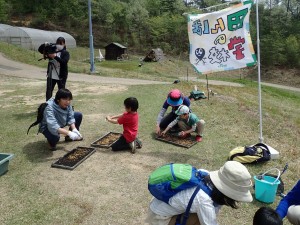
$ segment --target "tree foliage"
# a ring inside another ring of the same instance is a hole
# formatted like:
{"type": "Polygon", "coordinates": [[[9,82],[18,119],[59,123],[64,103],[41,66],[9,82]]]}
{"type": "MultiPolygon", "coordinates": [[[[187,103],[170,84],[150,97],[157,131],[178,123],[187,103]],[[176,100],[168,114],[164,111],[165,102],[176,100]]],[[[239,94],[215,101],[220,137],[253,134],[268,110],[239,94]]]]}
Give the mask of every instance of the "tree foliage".
{"type": "MultiPolygon", "coordinates": [[[[119,42],[139,52],[146,52],[150,49],[160,47],[167,53],[187,55],[188,47],[187,23],[186,19],[182,14],[185,12],[197,12],[198,9],[221,4],[225,0],[112,0],[92,0],[92,9],[93,31],[95,46],[103,47],[113,41],[119,42]]],[[[261,58],[262,66],[281,66],[296,67],[300,68],[300,0],[267,0],[259,6],[261,58]]],[[[89,37],[88,30],[88,11],[87,0],[0,0],[0,22],[11,24],[14,21],[19,20],[20,24],[31,17],[30,26],[35,28],[60,30],[68,32],[74,35],[79,45],[87,45],[89,37]]],[[[256,24],[255,9],[250,16],[250,29],[254,45],[256,49],[256,24]]]]}

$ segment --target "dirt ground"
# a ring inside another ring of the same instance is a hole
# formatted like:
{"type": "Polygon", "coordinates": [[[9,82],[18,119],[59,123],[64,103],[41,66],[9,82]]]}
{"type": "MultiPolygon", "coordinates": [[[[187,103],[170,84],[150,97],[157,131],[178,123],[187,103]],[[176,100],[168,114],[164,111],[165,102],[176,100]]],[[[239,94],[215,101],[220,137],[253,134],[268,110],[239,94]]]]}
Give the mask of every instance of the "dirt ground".
{"type": "MultiPolygon", "coordinates": [[[[51,163],[58,159],[67,152],[78,146],[90,146],[90,144],[109,130],[118,132],[122,130],[107,125],[104,120],[106,115],[92,109],[85,109],[83,129],[84,141],[67,143],[62,140],[58,145],[58,150],[53,152],[45,148],[45,138],[41,135],[31,134],[21,152],[29,162],[35,166],[32,172],[24,175],[33,185],[39,187],[39,194],[42,199],[44,195],[51,197],[51,193],[63,201],[75,220],[72,224],[107,224],[116,225],[121,224],[142,225],[147,214],[148,204],[151,197],[148,193],[148,199],[144,197],[147,190],[147,182],[150,172],[160,165],[164,164],[169,155],[157,154],[151,150],[144,148],[133,155],[126,151],[116,153],[108,149],[98,148],[95,153],[73,171],[50,168],[51,163]],[[102,121],[99,129],[99,124],[95,124],[95,121],[102,121]],[[146,181],[141,184],[141,180],[146,181]]],[[[152,84],[163,84],[164,82],[102,77],[83,74],[70,74],[68,86],[73,92],[75,97],[83,93],[90,96],[99,96],[112,93],[118,93],[123,94],[133,84],[147,85],[152,84]]],[[[0,77],[1,83],[8,82],[6,78],[10,76],[22,77],[17,81],[17,87],[25,86],[35,88],[45,84],[45,70],[35,67],[7,60],[0,53],[0,74],[5,75],[0,77]]],[[[21,103],[27,106],[32,106],[40,103],[44,96],[43,92],[39,95],[17,95],[12,98],[19,99],[21,103]]],[[[152,141],[151,136],[142,139],[145,146],[152,141]]],[[[0,96],[4,94],[15,90],[0,90],[0,96]]],[[[173,153],[179,157],[186,157],[184,153],[173,153]]],[[[9,103],[4,107],[10,107],[9,103]]],[[[50,224],[58,224],[54,221],[50,224]]],[[[48,202],[52,200],[44,200],[48,202]]]]}

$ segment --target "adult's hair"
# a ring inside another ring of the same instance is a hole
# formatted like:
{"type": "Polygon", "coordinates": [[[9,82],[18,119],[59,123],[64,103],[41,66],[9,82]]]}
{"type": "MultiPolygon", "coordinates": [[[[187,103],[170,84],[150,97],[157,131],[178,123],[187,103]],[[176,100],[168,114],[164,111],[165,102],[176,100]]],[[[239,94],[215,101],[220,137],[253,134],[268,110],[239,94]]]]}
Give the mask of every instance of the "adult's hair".
{"type": "Polygon", "coordinates": [[[275,210],[269,207],[261,207],[261,208],[257,210],[254,216],[253,221],[253,225],[283,225],[283,221],[275,210]]]}
{"type": "Polygon", "coordinates": [[[236,201],[232,199],[225,195],[217,189],[211,180],[209,175],[205,177],[205,181],[212,189],[212,193],[211,198],[215,203],[219,205],[223,205],[230,206],[232,208],[238,208],[236,204],[236,201]]]}
{"type": "Polygon", "coordinates": [[[125,107],[129,109],[130,107],[131,111],[136,112],[139,106],[138,100],[134,97],[128,97],[130,98],[126,98],[124,101],[124,103],[125,107]]]}
{"type": "Polygon", "coordinates": [[[55,97],[54,101],[55,101],[56,104],[58,104],[58,100],[63,99],[68,99],[72,100],[73,99],[72,94],[68,89],[67,89],[61,88],[63,89],[59,89],[56,94],[55,97]]]}
{"type": "Polygon", "coordinates": [[[65,44],[65,39],[62,37],[58,37],[56,41],[56,44],[63,45],[61,44],[65,44]]]}

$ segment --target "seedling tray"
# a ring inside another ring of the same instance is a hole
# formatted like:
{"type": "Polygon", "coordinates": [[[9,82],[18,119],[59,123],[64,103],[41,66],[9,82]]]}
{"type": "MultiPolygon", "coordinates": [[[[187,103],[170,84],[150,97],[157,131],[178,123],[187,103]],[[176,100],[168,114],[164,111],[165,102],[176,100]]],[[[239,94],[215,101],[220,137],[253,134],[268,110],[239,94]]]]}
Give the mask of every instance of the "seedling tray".
{"type": "Polygon", "coordinates": [[[91,146],[96,147],[105,148],[109,148],[113,144],[120,138],[122,134],[120,133],[112,132],[110,132],[108,133],[95,141],[91,144],[91,146]]]}
{"type": "Polygon", "coordinates": [[[160,136],[156,137],[156,139],[161,141],[165,142],[178,146],[182,147],[189,148],[196,144],[197,143],[194,137],[181,138],[172,134],[167,133],[165,136],[160,136]]]}
{"type": "Polygon", "coordinates": [[[74,149],[66,154],[51,165],[53,167],[67,169],[72,170],[74,169],[85,160],[95,152],[95,148],[85,147],[78,147],[74,149]]]}

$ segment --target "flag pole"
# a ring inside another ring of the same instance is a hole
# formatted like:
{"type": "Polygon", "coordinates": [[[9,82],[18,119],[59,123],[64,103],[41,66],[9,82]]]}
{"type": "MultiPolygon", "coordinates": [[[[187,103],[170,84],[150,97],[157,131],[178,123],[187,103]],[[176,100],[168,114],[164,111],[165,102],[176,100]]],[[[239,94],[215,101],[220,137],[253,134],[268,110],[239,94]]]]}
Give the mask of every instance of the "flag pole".
{"type": "Polygon", "coordinates": [[[260,46],[259,29],[259,19],[258,4],[258,0],[256,0],[256,18],[257,36],[257,59],[258,77],[258,84],[259,110],[259,142],[262,143],[263,143],[263,139],[262,122],[262,105],[261,88],[261,76],[260,59],[260,46]]]}
{"type": "MultiPolygon", "coordinates": [[[[259,19],[258,4],[258,0],[256,0],[256,18],[257,36],[257,59],[258,77],[258,89],[259,107],[259,141],[260,143],[264,143],[263,135],[262,122],[262,104],[261,85],[261,77],[260,58],[260,47],[259,28],[259,19]]],[[[279,152],[275,149],[269,145],[266,144],[268,147],[270,151],[271,155],[271,159],[279,159],[279,152]]]]}

